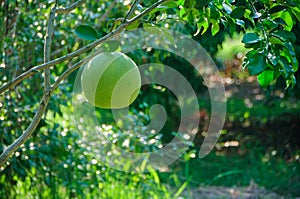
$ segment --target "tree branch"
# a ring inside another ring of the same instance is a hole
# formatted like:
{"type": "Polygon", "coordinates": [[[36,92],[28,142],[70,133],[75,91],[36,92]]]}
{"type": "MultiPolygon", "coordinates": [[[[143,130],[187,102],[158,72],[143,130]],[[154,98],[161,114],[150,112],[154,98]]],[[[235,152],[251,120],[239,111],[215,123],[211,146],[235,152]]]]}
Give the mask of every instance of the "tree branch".
{"type": "Polygon", "coordinates": [[[52,66],[63,62],[67,60],[69,60],[82,54],[101,44],[109,38],[119,33],[125,29],[128,26],[134,22],[148,14],[148,13],[162,3],[167,1],[169,0],[160,0],[155,3],[151,6],[149,7],[138,15],[122,24],[116,29],[103,37],[71,53],[64,56],[40,65],[33,67],[20,75],[7,83],[4,85],[0,87],[0,94],[11,88],[15,86],[25,79],[31,76],[41,70],[43,70],[52,66]]]}
{"type": "Polygon", "coordinates": [[[58,8],[56,11],[57,14],[66,14],[68,13],[80,5],[84,2],[86,1],[84,0],[79,0],[70,5],[65,8],[58,8]]]}
{"type": "MultiPolygon", "coordinates": [[[[34,116],[31,122],[27,128],[20,137],[15,140],[12,144],[5,148],[3,152],[0,156],[0,166],[3,166],[10,156],[13,153],[27,140],[29,139],[31,135],[34,131],[39,123],[46,109],[47,105],[54,90],[58,87],[60,82],[65,79],[74,71],[97,55],[99,53],[93,53],[93,54],[78,62],[69,68],[61,75],[59,77],[54,83],[52,87],[46,92],[44,94],[37,111],[34,116]]],[[[104,42],[113,36],[119,33],[123,30],[129,25],[142,17],[146,15],[152,10],[166,0],[160,0],[145,10],[140,14],[122,24],[115,30],[109,33],[103,37],[87,46],[80,49],[70,54],[60,58],[43,64],[32,68],[19,76],[14,81],[7,86],[7,84],[5,85],[7,89],[15,85],[27,77],[28,77],[40,70],[48,68],[56,63],[59,63],[72,58],[79,55],[84,52],[85,52],[94,47],[104,42]]],[[[1,86],[0,93],[6,91],[1,86]]]]}
{"type": "MultiPolygon", "coordinates": [[[[10,156],[13,153],[27,140],[28,140],[38,125],[46,109],[47,105],[54,90],[58,87],[60,82],[66,78],[74,71],[97,55],[99,53],[93,53],[93,54],[78,62],[66,70],[54,83],[50,89],[46,92],[44,94],[37,111],[34,116],[32,121],[27,128],[20,137],[15,140],[12,144],[5,148],[3,152],[0,156],[0,167],[3,166],[10,156]]],[[[0,88],[0,93],[1,93],[15,85],[27,77],[28,77],[40,70],[48,68],[56,63],[60,63],[64,61],[72,58],[79,55],[104,42],[115,35],[119,33],[132,23],[146,15],[152,10],[163,2],[168,0],[160,0],[145,10],[140,14],[122,24],[115,30],[109,33],[103,37],[87,46],[80,49],[70,54],[60,58],[43,64],[32,68],[21,75],[12,81],[14,83],[7,84],[0,88]]]]}
{"type": "MultiPolygon", "coordinates": [[[[48,26],[46,32],[45,42],[44,47],[44,63],[46,63],[50,61],[51,45],[52,41],[53,29],[55,17],[55,15],[57,3],[55,3],[54,7],[51,9],[48,21],[48,26]]],[[[44,94],[46,94],[48,90],[49,90],[51,86],[50,69],[51,68],[46,68],[44,72],[44,94]]]]}
{"type": "Polygon", "coordinates": [[[33,118],[32,121],[27,128],[20,137],[16,139],[13,143],[6,148],[4,150],[0,157],[0,166],[4,166],[5,162],[7,161],[11,154],[15,152],[31,135],[34,131],[38,125],[45,111],[50,98],[49,92],[47,95],[43,95],[43,98],[39,105],[38,109],[33,118]]]}
{"type": "Polygon", "coordinates": [[[32,122],[31,122],[27,128],[20,137],[16,139],[13,143],[6,148],[5,148],[3,152],[0,156],[0,167],[4,166],[5,162],[9,159],[10,155],[16,151],[27,139],[29,139],[32,134],[38,125],[46,109],[51,96],[56,88],[58,88],[60,82],[67,78],[70,74],[76,70],[81,66],[85,64],[98,54],[99,53],[94,53],[94,54],[87,57],[85,59],[78,62],[69,68],[56,80],[51,88],[45,93],[44,94],[37,111],[33,118],[32,122]]]}

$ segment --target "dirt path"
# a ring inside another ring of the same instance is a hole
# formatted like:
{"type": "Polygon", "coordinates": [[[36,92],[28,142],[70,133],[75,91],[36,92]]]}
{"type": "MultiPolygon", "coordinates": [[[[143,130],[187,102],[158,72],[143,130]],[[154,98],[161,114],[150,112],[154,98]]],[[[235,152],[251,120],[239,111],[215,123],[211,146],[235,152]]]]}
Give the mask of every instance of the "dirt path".
{"type": "MultiPolygon", "coordinates": [[[[233,188],[215,186],[207,187],[200,187],[189,191],[185,191],[183,194],[184,197],[195,199],[284,199],[288,197],[281,196],[279,195],[266,190],[266,189],[259,187],[254,183],[250,183],[252,184],[247,187],[231,187],[233,188]]],[[[296,199],[300,199],[300,198],[296,198],[296,199]]]]}

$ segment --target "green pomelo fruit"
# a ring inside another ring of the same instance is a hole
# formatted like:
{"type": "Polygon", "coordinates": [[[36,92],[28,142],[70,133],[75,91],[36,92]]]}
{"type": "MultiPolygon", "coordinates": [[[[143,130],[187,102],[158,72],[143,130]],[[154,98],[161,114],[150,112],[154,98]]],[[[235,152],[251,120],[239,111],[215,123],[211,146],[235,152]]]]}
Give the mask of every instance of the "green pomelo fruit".
{"type": "Polygon", "coordinates": [[[88,102],[97,107],[109,109],[113,109],[122,108],[129,106],[136,98],[140,90],[141,84],[141,77],[138,68],[134,62],[126,55],[122,53],[116,52],[104,53],[98,55],[88,62],[88,63],[83,70],[81,78],[81,82],[82,88],[84,95],[88,102]]]}

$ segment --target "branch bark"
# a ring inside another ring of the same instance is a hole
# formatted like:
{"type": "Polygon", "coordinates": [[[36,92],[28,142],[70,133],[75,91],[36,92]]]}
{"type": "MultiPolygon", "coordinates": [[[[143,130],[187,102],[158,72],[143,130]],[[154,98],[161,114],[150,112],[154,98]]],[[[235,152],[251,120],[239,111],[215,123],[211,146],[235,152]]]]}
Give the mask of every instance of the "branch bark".
{"type": "MultiPolygon", "coordinates": [[[[26,140],[28,140],[38,125],[46,109],[47,105],[54,90],[58,87],[60,82],[66,78],[74,71],[82,65],[86,63],[98,53],[94,53],[74,65],[68,69],[56,80],[51,88],[45,92],[39,106],[37,111],[34,116],[32,121],[27,128],[20,137],[15,140],[12,144],[5,148],[3,152],[0,156],[0,167],[4,166],[5,162],[9,159],[10,155],[14,153],[26,140]]],[[[126,27],[140,18],[146,15],[153,9],[159,5],[167,0],[160,0],[151,6],[139,15],[136,16],[130,20],[122,24],[114,31],[106,35],[100,39],[91,44],[90,44],[88,48],[94,47],[102,43],[110,38],[115,35],[119,33],[126,28],[126,27]]],[[[36,67],[28,73],[25,73],[31,75],[40,70],[48,68],[51,66],[51,61],[36,67]]],[[[79,55],[79,52],[85,52],[86,46],[76,51],[77,55],[79,55]]],[[[23,75],[22,78],[25,79],[29,75],[23,75]]],[[[58,59],[66,59],[67,56],[58,59]]],[[[75,51],[72,55],[74,56],[75,51]]],[[[13,86],[7,87],[9,88],[13,86]]],[[[16,83],[12,84],[15,85],[16,83]]]]}
{"type": "Polygon", "coordinates": [[[41,101],[37,111],[34,116],[32,120],[32,121],[27,128],[20,137],[16,139],[13,143],[6,148],[4,150],[0,157],[0,166],[4,166],[5,162],[9,159],[10,155],[16,151],[31,135],[34,131],[38,125],[40,120],[42,117],[45,111],[50,98],[49,91],[48,94],[44,95],[42,100],[41,101]]]}
{"type": "MultiPolygon", "coordinates": [[[[14,141],[11,145],[4,150],[0,157],[0,166],[4,164],[12,153],[18,148],[29,138],[36,128],[46,110],[48,103],[50,99],[50,90],[51,86],[50,75],[50,70],[51,69],[47,68],[44,71],[44,76],[45,74],[44,81],[44,93],[41,101],[37,111],[33,118],[32,122],[30,124],[20,137],[14,141]]],[[[56,3],[52,9],[51,7],[51,9],[48,21],[48,26],[46,32],[45,42],[44,47],[44,61],[45,63],[49,61],[50,61],[51,45],[53,30],[54,23],[55,17],[56,7],[56,3]]]]}
{"type": "MultiPolygon", "coordinates": [[[[55,16],[56,8],[57,4],[55,3],[54,7],[51,9],[48,21],[48,25],[46,33],[44,48],[44,63],[46,63],[50,61],[51,49],[52,38],[54,25],[55,16]]],[[[50,69],[51,68],[46,68],[44,71],[45,76],[44,77],[44,94],[46,94],[48,90],[49,90],[51,86],[50,69]]]]}
{"type": "Polygon", "coordinates": [[[71,53],[64,56],[48,62],[33,67],[20,75],[7,83],[4,85],[0,87],[0,94],[15,86],[21,82],[25,79],[31,76],[41,70],[43,70],[52,66],[63,62],[69,60],[82,54],[88,51],[101,44],[109,38],[119,33],[125,29],[128,26],[134,22],[148,14],[148,13],[162,3],[167,1],[169,0],[160,0],[155,3],[151,6],[149,7],[138,15],[122,24],[116,29],[103,37],[71,53]]]}

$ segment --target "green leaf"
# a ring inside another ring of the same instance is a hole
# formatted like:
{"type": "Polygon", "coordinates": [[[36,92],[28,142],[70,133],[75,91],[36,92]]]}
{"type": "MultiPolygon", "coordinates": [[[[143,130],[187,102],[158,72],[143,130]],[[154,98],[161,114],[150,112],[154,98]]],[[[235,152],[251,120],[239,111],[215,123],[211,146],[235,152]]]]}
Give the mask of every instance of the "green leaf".
{"type": "Polygon", "coordinates": [[[219,32],[220,28],[220,27],[217,21],[213,20],[215,21],[212,21],[212,25],[211,30],[212,36],[214,36],[219,32]]]}
{"type": "Polygon", "coordinates": [[[279,61],[280,65],[283,67],[284,71],[284,77],[287,78],[291,75],[290,74],[294,73],[295,72],[292,67],[289,63],[289,62],[286,58],[286,57],[281,56],[280,60],[279,61]]]}
{"type": "Polygon", "coordinates": [[[190,9],[189,13],[188,11],[187,19],[189,23],[193,24],[195,20],[195,15],[196,17],[195,12],[196,12],[195,9],[190,9]]]}
{"type": "Polygon", "coordinates": [[[242,40],[243,43],[246,44],[254,44],[259,42],[263,40],[255,33],[248,33],[246,34],[245,34],[242,40]]]}
{"type": "Polygon", "coordinates": [[[207,6],[210,1],[211,0],[199,0],[201,1],[197,0],[196,3],[195,7],[198,9],[202,9],[202,8],[207,6]]]}
{"type": "Polygon", "coordinates": [[[247,67],[250,75],[256,75],[260,73],[266,69],[267,68],[266,57],[261,53],[257,53],[257,51],[250,51],[246,56],[246,62],[245,67],[247,67]]]}
{"type": "Polygon", "coordinates": [[[281,18],[285,21],[287,25],[285,26],[285,30],[290,31],[291,31],[294,25],[294,23],[292,17],[288,11],[284,11],[286,12],[282,12],[281,18]]]}
{"type": "Polygon", "coordinates": [[[140,20],[137,20],[135,21],[126,27],[126,30],[132,30],[138,28],[140,24],[140,20]]]}
{"type": "Polygon", "coordinates": [[[245,8],[241,6],[242,7],[238,7],[233,10],[230,15],[232,18],[238,19],[242,18],[245,12],[245,8]]]}
{"type": "Polygon", "coordinates": [[[179,17],[182,18],[183,18],[188,14],[185,8],[181,8],[183,9],[180,9],[179,13],[179,17]]]}
{"type": "Polygon", "coordinates": [[[207,30],[208,30],[209,26],[208,20],[205,18],[203,19],[197,23],[197,30],[195,34],[192,36],[197,36],[200,32],[202,36],[207,30]],[[201,29],[203,28],[203,30],[201,29]],[[202,30],[202,33],[201,31],[202,30]]]}
{"type": "Polygon", "coordinates": [[[267,87],[275,78],[274,71],[272,70],[266,70],[264,71],[260,74],[259,74],[257,78],[259,83],[262,87],[267,87]]]}
{"type": "Polygon", "coordinates": [[[218,20],[219,19],[221,15],[219,11],[218,11],[216,7],[213,7],[209,10],[211,10],[210,13],[210,18],[213,19],[218,20]]]}
{"type": "Polygon", "coordinates": [[[265,29],[274,29],[278,27],[278,25],[275,21],[270,19],[267,19],[263,21],[263,25],[265,29]]]}
{"type": "Polygon", "coordinates": [[[275,37],[270,37],[269,40],[270,43],[274,45],[283,45],[283,42],[279,39],[275,37]]]}
{"type": "Polygon", "coordinates": [[[236,24],[234,20],[232,20],[234,19],[230,17],[228,18],[227,19],[227,23],[229,27],[230,34],[234,34],[234,33],[236,30],[236,24]]]}
{"type": "Polygon", "coordinates": [[[172,1],[168,1],[161,4],[161,6],[164,6],[168,8],[174,8],[178,6],[177,2],[173,0],[172,1]]]}
{"type": "Polygon", "coordinates": [[[287,25],[285,21],[284,20],[280,18],[276,18],[275,20],[274,18],[275,23],[277,23],[279,25],[286,26],[287,25]]]}
{"type": "Polygon", "coordinates": [[[185,0],[184,5],[185,8],[192,8],[194,5],[194,0],[185,0]]]}
{"type": "Polygon", "coordinates": [[[243,20],[237,19],[236,20],[236,24],[244,28],[245,26],[245,22],[243,20]]]}
{"type": "Polygon", "coordinates": [[[255,25],[254,19],[251,17],[251,12],[252,14],[251,10],[247,9],[245,9],[244,16],[245,18],[249,20],[252,24],[254,27],[255,25]]]}
{"type": "Polygon", "coordinates": [[[284,10],[288,7],[287,6],[281,5],[277,5],[273,7],[272,7],[269,12],[271,14],[273,14],[284,10]]]}
{"type": "Polygon", "coordinates": [[[75,34],[79,37],[86,40],[96,40],[98,38],[98,34],[96,30],[92,27],[87,25],[79,25],[75,30],[75,34]]]}
{"type": "Polygon", "coordinates": [[[299,22],[300,20],[300,8],[298,7],[293,7],[292,10],[292,12],[297,19],[299,22]]]}
{"type": "Polygon", "coordinates": [[[296,37],[294,33],[292,32],[291,32],[284,30],[277,30],[273,32],[270,34],[282,40],[283,41],[289,41],[293,43],[296,41],[296,37]]]}
{"type": "Polygon", "coordinates": [[[292,88],[296,85],[296,79],[294,75],[292,75],[287,79],[286,80],[286,86],[287,84],[286,89],[289,87],[293,87],[292,88]]]}
{"type": "Polygon", "coordinates": [[[209,27],[209,23],[207,19],[205,19],[203,25],[202,23],[203,30],[201,34],[203,35],[208,29],[209,27]]]}
{"type": "Polygon", "coordinates": [[[230,14],[232,12],[232,8],[224,2],[222,5],[227,14],[230,14]]]}
{"type": "Polygon", "coordinates": [[[295,50],[293,46],[290,42],[286,42],[284,43],[284,47],[285,47],[281,53],[282,55],[288,59],[292,64],[294,72],[295,71],[299,70],[298,69],[298,64],[299,66],[298,60],[296,56],[295,50]]]}
{"type": "Polygon", "coordinates": [[[163,3],[157,7],[150,11],[149,15],[150,13],[150,15],[156,13],[154,12],[163,11],[169,9],[171,9],[179,6],[178,5],[175,1],[169,1],[164,3],[163,3]]]}

